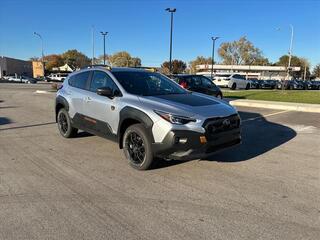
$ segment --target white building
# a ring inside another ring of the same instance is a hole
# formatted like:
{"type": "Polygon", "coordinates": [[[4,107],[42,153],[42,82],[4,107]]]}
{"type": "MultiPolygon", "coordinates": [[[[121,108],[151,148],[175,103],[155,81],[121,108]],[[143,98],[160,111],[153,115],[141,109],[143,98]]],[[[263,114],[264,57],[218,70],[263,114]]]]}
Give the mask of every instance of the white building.
{"type": "MultiPolygon", "coordinates": [[[[213,65],[213,74],[236,73],[244,76],[248,79],[252,79],[255,78],[263,80],[271,79],[280,80],[285,80],[287,73],[287,67],[279,66],[270,66],[248,65],[213,65]]],[[[197,73],[202,75],[211,76],[211,64],[205,64],[201,65],[196,65],[197,73]]],[[[291,71],[300,71],[300,67],[291,67],[291,71]]]]}

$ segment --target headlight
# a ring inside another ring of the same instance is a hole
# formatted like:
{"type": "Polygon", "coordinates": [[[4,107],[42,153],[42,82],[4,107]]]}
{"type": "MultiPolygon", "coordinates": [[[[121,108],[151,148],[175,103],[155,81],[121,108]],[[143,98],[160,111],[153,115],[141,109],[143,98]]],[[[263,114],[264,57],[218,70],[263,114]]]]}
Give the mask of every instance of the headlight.
{"type": "Polygon", "coordinates": [[[160,111],[156,110],[153,111],[158,114],[161,117],[167,121],[173,124],[176,124],[181,125],[186,124],[190,122],[196,122],[196,119],[188,117],[174,115],[170,113],[160,111]]]}

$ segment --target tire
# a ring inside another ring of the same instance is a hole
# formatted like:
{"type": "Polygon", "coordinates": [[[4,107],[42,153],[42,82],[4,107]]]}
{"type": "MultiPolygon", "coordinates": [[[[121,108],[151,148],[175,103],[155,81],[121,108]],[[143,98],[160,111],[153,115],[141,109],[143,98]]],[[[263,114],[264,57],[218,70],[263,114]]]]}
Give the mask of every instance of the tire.
{"type": "Polygon", "coordinates": [[[76,136],[79,129],[72,127],[71,122],[71,120],[67,111],[63,108],[59,110],[57,117],[57,122],[59,131],[62,136],[66,138],[71,138],[76,136]]]}
{"type": "Polygon", "coordinates": [[[245,89],[248,90],[250,89],[250,84],[249,83],[247,84],[245,89]]]}
{"type": "Polygon", "coordinates": [[[215,98],[222,99],[223,98],[221,94],[219,94],[215,96],[217,97],[215,98]]]}
{"type": "Polygon", "coordinates": [[[231,87],[232,90],[235,90],[236,88],[236,83],[233,83],[231,87]]]}
{"type": "Polygon", "coordinates": [[[151,146],[151,140],[148,136],[146,130],[142,124],[135,124],[128,127],[125,132],[123,138],[123,150],[124,154],[130,165],[134,168],[138,170],[145,170],[150,169],[153,162],[154,158],[151,146]]]}

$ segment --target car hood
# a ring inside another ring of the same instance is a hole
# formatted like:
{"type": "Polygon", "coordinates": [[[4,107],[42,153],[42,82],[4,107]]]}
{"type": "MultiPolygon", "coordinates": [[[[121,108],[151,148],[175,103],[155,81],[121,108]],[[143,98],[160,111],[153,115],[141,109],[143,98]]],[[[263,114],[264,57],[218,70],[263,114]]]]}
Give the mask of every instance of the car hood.
{"type": "Polygon", "coordinates": [[[158,110],[171,113],[177,115],[190,117],[198,115],[206,118],[209,117],[219,117],[228,116],[232,114],[236,113],[236,111],[232,106],[225,102],[216,98],[206,95],[198,93],[194,93],[178,94],[162,95],[152,96],[140,96],[139,99],[143,104],[154,110],[158,110]]]}

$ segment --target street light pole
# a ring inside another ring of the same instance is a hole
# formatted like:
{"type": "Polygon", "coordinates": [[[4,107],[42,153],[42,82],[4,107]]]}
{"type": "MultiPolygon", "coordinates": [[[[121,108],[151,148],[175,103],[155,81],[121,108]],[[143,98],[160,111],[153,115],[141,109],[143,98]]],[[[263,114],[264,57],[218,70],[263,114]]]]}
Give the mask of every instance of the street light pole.
{"type": "Polygon", "coordinates": [[[213,80],[213,72],[214,58],[215,43],[215,41],[220,37],[213,37],[211,38],[213,42],[212,49],[212,55],[211,70],[211,80],[213,80]]]}
{"type": "Polygon", "coordinates": [[[104,66],[106,61],[105,44],[105,38],[108,33],[109,32],[101,32],[103,31],[99,32],[103,35],[103,39],[104,51],[104,66]]]}
{"type": "Polygon", "coordinates": [[[41,57],[42,67],[43,73],[42,71],[43,76],[45,76],[45,72],[44,57],[44,52],[43,39],[41,35],[39,33],[35,32],[34,31],[34,35],[38,36],[40,38],[41,42],[41,57]]]}
{"type": "Polygon", "coordinates": [[[170,53],[169,68],[170,73],[172,73],[172,40],[173,24],[173,13],[176,12],[176,8],[169,8],[165,9],[165,10],[171,13],[171,22],[170,37],[170,53]]]}
{"type": "Polygon", "coordinates": [[[294,29],[292,25],[290,23],[291,33],[291,38],[290,42],[289,55],[288,67],[287,72],[287,80],[289,80],[290,72],[291,65],[292,51],[293,41],[294,33],[294,29]]]}
{"type": "Polygon", "coordinates": [[[34,31],[34,35],[38,36],[40,38],[41,42],[41,49],[42,63],[44,60],[44,56],[43,43],[43,39],[41,35],[39,33],[35,32],[34,31]]]}

